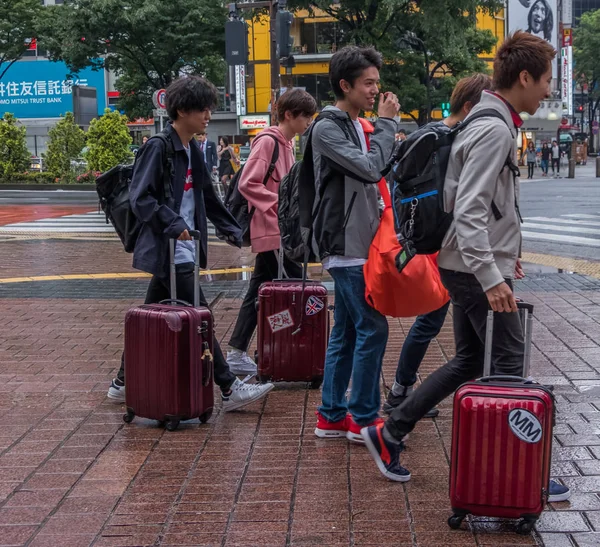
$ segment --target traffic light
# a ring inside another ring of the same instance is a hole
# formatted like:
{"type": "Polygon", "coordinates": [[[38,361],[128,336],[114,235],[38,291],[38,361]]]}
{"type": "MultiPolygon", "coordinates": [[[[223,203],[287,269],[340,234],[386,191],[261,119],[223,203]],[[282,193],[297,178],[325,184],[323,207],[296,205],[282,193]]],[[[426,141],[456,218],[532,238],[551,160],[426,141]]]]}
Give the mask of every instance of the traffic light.
{"type": "Polygon", "coordinates": [[[581,112],[579,113],[583,112],[583,105],[579,105],[578,108],[578,112],[581,112]]]}
{"type": "Polygon", "coordinates": [[[285,58],[290,56],[292,52],[293,42],[293,38],[291,35],[291,27],[294,17],[292,13],[285,10],[277,11],[276,26],[276,32],[278,52],[278,58],[285,58]]]}
{"type": "Polygon", "coordinates": [[[442,103],[441,106],[442,117],[446,119],[449,115],[450,117],[450,103],[442,103]]]}
{"type": "Polygon", "coordinates": [[[227,64],[231,66],[240,65],[246,65],[248,60],[248,27],[245,21],[237,19],[226,21],[225,26],[226,56],[227,64]]]}

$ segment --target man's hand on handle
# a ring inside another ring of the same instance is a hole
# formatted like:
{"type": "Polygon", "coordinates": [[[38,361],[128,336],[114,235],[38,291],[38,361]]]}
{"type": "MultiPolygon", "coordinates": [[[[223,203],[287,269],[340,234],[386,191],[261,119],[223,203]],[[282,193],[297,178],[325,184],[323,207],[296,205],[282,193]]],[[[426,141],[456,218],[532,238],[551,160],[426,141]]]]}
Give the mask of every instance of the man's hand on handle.
{"type": "Polygon", "coordinates": [[[504,282],[485,292],[491,307],[494,312],[517,312],[518,310],[514,295],[511,289],[507,283],[504,282]]]}
{"type": "Polygon", "coordinates": [[[192,240],[192,238],[188,230],[186,230],[188,229],[184,230],[178,238],[178,240],[183,241],[188,241],[192,240]]]}

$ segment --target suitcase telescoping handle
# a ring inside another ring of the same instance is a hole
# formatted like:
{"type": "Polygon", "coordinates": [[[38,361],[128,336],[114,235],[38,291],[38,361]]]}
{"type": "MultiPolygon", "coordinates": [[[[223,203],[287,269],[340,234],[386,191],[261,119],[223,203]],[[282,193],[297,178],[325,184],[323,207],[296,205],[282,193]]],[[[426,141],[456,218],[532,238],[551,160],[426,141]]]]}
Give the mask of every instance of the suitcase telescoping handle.
{"type": "MultiPolygon", "coordinates": [[[[160,303],[167,304],[171,303],[188,306],[193,306],[190,303],[177,299],[176,280],[175,249],[177,239],[169,239],[170,273],[170,298],[160,303]]],[[[193,307],[200,307],[199,286],[200,245],[201,233],[195,230],[190,230],[189,233],[194,243],[194,298],[193,307]]]]}
{"type": "Polygon", "coordinates": [[[482,381],[496,380],[501,378],[511,381],[521,381],[529,376],[531,347],[532,339],[533,313],[534,305],[521,301],[517,301],[518,312],[520,316],[524,337],[524,355],[523,378],[512,376],[491,376],[492,352],[493,340],[494,310],[489,310],[487,316],[483,376],[482,381]]]}

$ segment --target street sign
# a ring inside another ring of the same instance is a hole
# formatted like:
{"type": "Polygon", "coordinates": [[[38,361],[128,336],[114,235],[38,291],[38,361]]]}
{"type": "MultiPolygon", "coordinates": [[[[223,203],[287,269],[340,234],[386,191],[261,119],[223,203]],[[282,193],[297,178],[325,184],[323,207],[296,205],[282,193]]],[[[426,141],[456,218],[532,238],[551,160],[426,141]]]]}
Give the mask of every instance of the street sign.
{"type": "Polygon", "coordinates": [[[156,91],[155,91],[152,98],[153,102],[154,105],[156,109],[165,109],[166,107],[166,90],[164,89],[160,89],[156,91]]]}
{"type": "Polygon", "coordinates": [[[597,128],[600,126],[600,124],[597,120],[593,120],[592,125],[592,127],[597,128]]]}
{"type": "Polygon", "coordinates": [[[158,118],[161,117],[167,117],[168,115],[167,110],[163,108],[158,108],[154,110],[153,111],[153,115],[158,118]]]}
{"type": "Polygon", "coordinates": [[[593,127],[592,130],[592,132],[594,135],[598,135],[600,130],[600,128],[598,127],[593,127]]]}
{"type": "Polygon", "coordinates": [[[246,104],[246,79],[245,66],[241,65],[235,65],[235,82],[236,104],[236,113],[238,116],[242,116],[246,115],[247,111],[246,104]]]}

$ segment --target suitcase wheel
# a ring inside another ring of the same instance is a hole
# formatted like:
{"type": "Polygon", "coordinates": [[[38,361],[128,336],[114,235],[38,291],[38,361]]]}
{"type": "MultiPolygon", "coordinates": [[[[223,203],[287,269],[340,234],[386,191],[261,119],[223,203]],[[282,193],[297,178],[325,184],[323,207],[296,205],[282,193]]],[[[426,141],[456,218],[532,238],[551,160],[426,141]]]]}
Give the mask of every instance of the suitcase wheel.
{"type": "Polygon", "coordinates": [[[178,427],[180,423],[180,420],[178,419],[174,419],[166,422],[166,429],[169,431],[175,431],[178,427]]]}
{"type": "Polygon", "coordinates": [[[313,379],[309,384],[309,388],[313,390],[316,390],[320,388],[322,384],[323,380],[323,378],[315,378],[317,379],[313,379]]]}
{"type": "Polygon", "coordinates": [[[126,423],[131,423],[133,420],[135,416],[135,414],[133,410],[129,408],[128,407],[126,414],[123,415],[123,421],[126,423]]]}
{"type": "Polygon", "coordinates": [[[517,530],[516,530],[519,535],[530,535],[534,528],[535,522],[536,521],[526,519],[522,519],[517,525],[517,530]]]}
{"type": "Polygon", "coordinates": [[[449,516],[448,523],[449,527],[454,530],[458,530],[460,528],[463,521],[465,517],[464,515],[459,515],[455,514],[450,517],[449,516]]]}
{"type": "Polygon", "coordinates": [[[200,415],[199,419],[201,423],[205,423],[209,420],[212,415],[212,409],[200,415]]]}

